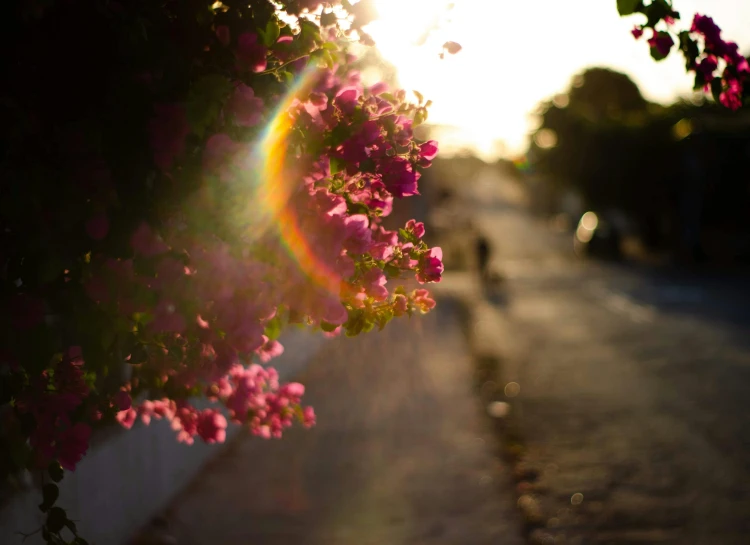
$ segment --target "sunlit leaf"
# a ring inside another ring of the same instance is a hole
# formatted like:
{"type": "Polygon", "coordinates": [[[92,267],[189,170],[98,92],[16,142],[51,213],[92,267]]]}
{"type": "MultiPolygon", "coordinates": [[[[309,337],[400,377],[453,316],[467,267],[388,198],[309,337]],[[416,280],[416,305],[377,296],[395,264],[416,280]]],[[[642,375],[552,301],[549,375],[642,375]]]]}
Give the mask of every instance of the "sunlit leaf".
{"type": "Polygon", "coordinates": [[[265,334],[270,340],[274,340],[278,339],[281,333],[283,324],[281,317],[278,315],[268,322],[265,327],[265,334]]]}
{"type": "Polygon", "coordinates": [[[260,31],[259,33],[265,46],[270,47],[277,41],[280,35],[280,27],[277,20],[273,18],[268,21],[268,22],[264,30],[260,31]]]}
{"type": "Polygon", "coordinates": [[[326,332],[332,332],[336,330],[339,326],[322,321],[320,325],[321,329],[326,332]]]}
{"type": "Polygon", "coordinates": [[[335,13],[331,12],[325,12],[321,14],[321,26],[325,27],[334,25],[337,21],[337,17],[335,13]]]}
{"type": "Polygon", "coordinates": [[[330,169],[332,176],[342,171],[345,167],[345,163],[340,159],[336,157],[330,157],[330,169]]]}
{"type": "Polygon", "coordinates": [[[623,16],[630,15],[637,12],[637,11],[642,5],[641,0],[617,0],[617,8],[620,15],[623,16]]]}

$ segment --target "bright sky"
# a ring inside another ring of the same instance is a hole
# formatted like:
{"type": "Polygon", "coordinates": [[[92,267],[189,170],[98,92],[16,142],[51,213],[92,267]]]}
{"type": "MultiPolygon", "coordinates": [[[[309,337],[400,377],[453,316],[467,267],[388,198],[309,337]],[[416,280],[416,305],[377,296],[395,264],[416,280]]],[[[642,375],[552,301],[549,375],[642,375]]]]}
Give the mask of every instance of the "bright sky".
{"type": "MultiPolygon", "coordinates": [[[[416,89],[433,101],[429,122],[452,127],[436,135],[446,153],[468,147],[487,159],[524,151],[532,120],[530,114],[540,101],[566,89],[572,76],[589,66],[607,66],[627,73],[637,82],[647,99],[667,103],[678,96],[691,94],[692,78],[685,74],[682,56],[674,53],[665,61],[657,63],[651,59],[645,39],[635,41],[629,31],[634,24],[643,22],[643,16],[619,17],[614,0],[424,0],[375,0],[382,18],[367,27],[384,57],[396,66],[401,84],[406,90],[416,89]],[[464,46],[459,54],[440,60],[437,54],[442,44],[450,39],[464,46]],[[422,47],[415,41],[436,16],[441,24],[422,47]]],[[[741,52],[750,49],[750,0],[674,0],[675,9],[681,12],[683,20],[678,24],[688,26],[694,12],[710,15],[724,31],[723,36],[739,43],[741,52]]]]}

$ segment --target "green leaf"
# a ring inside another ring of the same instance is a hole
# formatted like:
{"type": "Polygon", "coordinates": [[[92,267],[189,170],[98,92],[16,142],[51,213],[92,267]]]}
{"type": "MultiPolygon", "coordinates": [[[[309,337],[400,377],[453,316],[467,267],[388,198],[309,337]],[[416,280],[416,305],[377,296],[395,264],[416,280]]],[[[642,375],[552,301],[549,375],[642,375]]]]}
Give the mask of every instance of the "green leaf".
{"type": "Polygon", "coordinates": [[[280,336],[282,329],[282,318],[278,315],[275,317],[266,324],[264,334],[271,340],[276,340],[280,336]]]}
{"type": "Polygon", "coordinates": [[[333,57],[332,57],[330,52],[326,49],[316,49],[310,54],[310,58],[317,61],[317,67],[326,67],[331,68],[334,63],[333,57]]]}
{"type": "Polygon", "coordinates": [[[643,12],[647,17],[647,26],[654,28],[656,24],[667,16],[673,16],[674,13],[669,4],[666,0],[653,0],[647,7],[643,8],[643,12]]]}
{"type": "Polygon", "coordinates": [[[693,89],[697,91],[698,90],[702,90],[705,85],[706,84],[704,75],[699,71],[695,71],[694,85],[693,89]]]}
{"type": "Polygon", "coordinates": [[[422,104],[424,101],[424,96],[419,92],[415,90],[413,92],[414,94],[417,98],[419,102],[419,104],[422,104]]]}
{"type": "Polygon", "coordinates": [[[339,326],[322,321],[320,325],[322,330],[326,332],[332,332],[336,330],[339,326]]]}
{"type": "Polygon", "coordinates": [[[337,21],[337,15],[333,12],[325,12],[321,14],[321,26],[325,27],[334,25],[337,21]]]}
{"type": "Polygon", "coordinates": [[[401,271],[398,267],[388,264],[384,267],[383,271],[389,279],[390,278],[397,278],[401,275],[401,271]]]}
{"type": "Polygon", "coordinates": [[[345,169],[345,165],[344,161],[336,157],[331,156],[330,159],[330,169],[332,176],[340,172],[345,169]]]}
{"type": "MultiPolygon", "coordinates": [[[[660,51],[657,47],[650,47],[650,52],[653,59],[657,61],[660,61],[668,57],[669,53],[671,50],[671,44],[670,48],[665,52],[660,51]]],[[[671,40],[671,35],[667,32],[661,31],[655,34],[659,38],[670,38],[671,40]]]]}
{"type": "Polygon", "coordinates": [[[686,62],[686,70],[690,71],[694,65],[698,56],[700,55],[700,50],[696,40],[692,39],[688,31],[682,31],[679,35],[679,47],[682,52],[686,62]]]}
{"type": "Polygon", "coordinates": [[[348,321],[344,325],[347,337],[351,337],[356,336],[363,331],[363,329],[365,326],[365,318],[364,314],[362,310],[355,310],[351,312],[348,321]]]}
{"type": "Polygon", "coordinates": [[[294,75],[292,72],[288,71],[284,71],[281,75],[282,78],[286,84],[291,86],[294,82],[294,75]]]}
{"type": "Polygon", "coordinates": [[[711,90],[713,98],[718,104],[720,101],[720,96],[723,90],[722,81],[720,77],[715,77],[711,83],[711,90]]]}
{"type": "Polygon", "coordinates": [[[38,279],[40,284],[45,284],[51,282],[60,276],[65,268],[65,263],[59,257],[50,255],[40,266],[38,273],[38,279]]]}
{"type": "Polygon", "coordinates": [[[278,39],[280,35],[280,27],[277,20],[273,18],[268,21],[265,30],[260,32],[263,42],[266,47],[270,47],[275,44],[278,39]]]}
{"type": "Polygon", "coordinates": [[[379,314],[377,318],[377,323],[379,330],[383,330],[384,328],[390,321],[394,316],[393,311],[389,310],[379,314]]]}
{"type": "Polygon", "coordinates": [[[617,0],[617,8],[620,15],[623,16],[630,15],[637,12],[639,7],[641,7],[641,0],[617,0]]]}
{"type": "Polygon", "coordinates": [[[48,530],[52,533],[56,533],[61,531],[65,525],[67,520],[67,514],[62,508],[58,507],[52,507],[49,511],[45,525],[48,530]]]}
{"type": "Polygon", "coordinates": [[[188,121],[194,134],[200,137],[204,135],[206,131],[218,117],[232,87],[229,79],[221,75],[213,74],[202,77],[190,89],[186,104],[186,112],[188,121]]]}
{"type": "Polygon", "coordinates": [[[320,36],[320,29],[317,24],[307,19],[300,20],[300,37],[303,42],[311,42],[315,44],[323,43],[320,36]]]}
{"type": "Polygon", "coordinates": [[[74,535],[77,534],[77,528],[74,522],[68,519],[67,521],[66,519],[65,525],[74,535]]]}
{"type": "Polygon", "coordinates": [[[42,492],[43,502],[39,507],[41,511],[45,512],[51,508],[55,503],[59,496],[59,489],[56,484],[49,483],[42,486],[42,492]]]}

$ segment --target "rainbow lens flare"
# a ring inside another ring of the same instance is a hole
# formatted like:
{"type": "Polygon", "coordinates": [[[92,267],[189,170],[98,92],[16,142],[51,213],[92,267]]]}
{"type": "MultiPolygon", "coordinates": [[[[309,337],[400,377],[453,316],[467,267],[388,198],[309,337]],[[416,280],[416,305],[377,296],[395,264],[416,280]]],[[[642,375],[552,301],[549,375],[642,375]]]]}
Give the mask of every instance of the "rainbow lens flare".
{"type": "Polygon", "coordinates": [[[274,230],[279,239],[300,270],[313,285],[337,296],[340,290],[341,276],[325,261],[319,257],[310,241],[314,233],[305,232],[292,202],[293,198],[302,185],[302,177],[307,173],[295,171],[296,158],[290,152],[289,135],[294,126],[294,120],[289,111],[295,99],[305,100],[320,76],[320,68],[310,64],[297,78],[277,107],[252,155],[248,171],[253,178],[256,194],[257,210],[253,210],[253,229],[264,226],[274,230]]]}

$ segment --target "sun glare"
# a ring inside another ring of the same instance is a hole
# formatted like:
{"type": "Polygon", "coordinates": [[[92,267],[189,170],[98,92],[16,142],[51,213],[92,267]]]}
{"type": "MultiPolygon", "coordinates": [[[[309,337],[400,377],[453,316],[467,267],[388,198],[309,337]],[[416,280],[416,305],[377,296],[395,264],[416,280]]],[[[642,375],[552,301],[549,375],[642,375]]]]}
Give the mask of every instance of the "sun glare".
{"type": "MultiPolygon", "coordinates": [[[[408,90],[417,90],[433,101],[430,117],[443,151],[450,153],[468,149],[487,159],[523,152],[533,123],[532,113],[540,101],[551,98],[565,90],[572,76],[590,66],[607,66],[631,75],[648,99],[665,103],[690,92],[692,80],[685,72],[682,58],[676,54],[658,64],[650,58],[645,40],[636,42],[629,33],[635,20],[618,18],[615,0],[523,0],[457,0],[450,2],[439,0],[374,0],[381,18],[367,27],[383,56],[396,67],[401,86],[408,90]],[[455,56],[438,57],[446,40],[462,44],[462,50],[455,56]]],[[[750,21],[750,6],[738,9],[734,0],[680,0],[679,7],[688,19],[696,11],[711,11],[730,36],[746,48],[742,26],[750,21]]]]}

